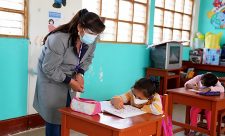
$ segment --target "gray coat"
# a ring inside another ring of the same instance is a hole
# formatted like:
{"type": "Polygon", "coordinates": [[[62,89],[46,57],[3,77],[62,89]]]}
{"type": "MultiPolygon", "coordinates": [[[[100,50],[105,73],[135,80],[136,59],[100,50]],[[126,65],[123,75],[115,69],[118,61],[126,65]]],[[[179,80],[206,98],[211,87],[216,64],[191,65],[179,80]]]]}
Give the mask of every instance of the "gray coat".
{"type": "MultiPolygon", "coordinates": [[[[38,73],[35,94],[34,99],[33,106],[46,122],[56,124],[60,124],[61,120],[61,116],[58,109],[66,106],[67,94],[70,89],[69,85],[63,82],[66,77],[71,77],[74,72],[74,68],[79,64],[79,60],[78,56],[74,52],[72,46],[68,44],[69,34],[58,32],[54,34],[51,34],[46,41],[41,54],[38,61],[38,73]]],[[[88,45],[88,48],[84,56],[82,57],[80,66],[85,72],[92,61],[94,51],[96,47],[94,43],[93,45],[88,45]]]]}

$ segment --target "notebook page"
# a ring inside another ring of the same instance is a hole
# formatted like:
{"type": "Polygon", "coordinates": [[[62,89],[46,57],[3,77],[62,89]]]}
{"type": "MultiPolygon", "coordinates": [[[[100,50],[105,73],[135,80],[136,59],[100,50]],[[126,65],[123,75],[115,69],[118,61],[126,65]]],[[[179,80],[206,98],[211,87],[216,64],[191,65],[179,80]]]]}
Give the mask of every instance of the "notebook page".
{"type": "Polygon", "coordinates": [[[102,101],[101,104],[102,111],[105,112],[109,113],[122,118],[127,118],[143,114],[146,112],[142,111],[139,109],[130,105],[124,105],[124,108],[119,110],[115,109],[111,104],[109,101],[102,101]]]}

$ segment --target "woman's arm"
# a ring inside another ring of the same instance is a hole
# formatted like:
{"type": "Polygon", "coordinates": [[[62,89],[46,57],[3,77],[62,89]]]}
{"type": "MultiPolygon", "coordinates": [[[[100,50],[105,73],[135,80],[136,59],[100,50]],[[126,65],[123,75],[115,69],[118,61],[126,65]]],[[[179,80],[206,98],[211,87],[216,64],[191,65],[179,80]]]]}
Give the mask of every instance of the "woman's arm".
{"type": "Polygon", "coordinates": [[[88,68],[92,62],[92,61],[94,57],[94,52],[96,47],[96,43],[93,44],[88,46],[92,46],[88,48],[91,48],[89,54],[88,55],[80,65],[80,68],[78,69],[78,73],[80,73],[84,75],[84,74],[88,69],[88,68]]]}
{"type": "Polygon", "coordinates": [[[63,60],[64,56],[63,58],[66,49],[60,34],[58,34],[56,33],[49,36],[44,46],[44,58],[42,64],[42,70],[48,78],[49,78],[57,82],[64,82],[68,84],[70,82],[71,78],[67,76],[66,75],[61,69],[60,66],[62,64],[63,60]]]}

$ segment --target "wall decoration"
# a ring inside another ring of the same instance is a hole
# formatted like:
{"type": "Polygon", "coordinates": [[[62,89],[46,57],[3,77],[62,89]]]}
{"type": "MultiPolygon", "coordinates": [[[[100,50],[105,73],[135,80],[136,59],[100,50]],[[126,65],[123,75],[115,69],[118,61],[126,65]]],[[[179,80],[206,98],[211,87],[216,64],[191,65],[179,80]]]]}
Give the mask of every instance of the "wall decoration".
{"type": "Polygon", "coordinates": [[[55,8],[61,8],[63,4],[64,8],[66,5],[66,0],[54,0],[54,2],[52,6],[55,8]]]}
{"type": "Polygon", "coordinates": [[[210,20],[212,25],[217,29],[225,29],[225,0],[214,0],[214,2],[212,3],[214,7],[213,8],[212,10],[208,12],[208,17],[210,20]]]}
{"type": "Polygon", "coordinates": [[[49,15],[48,26],[48,31],[50,32],[56,28],[58,25],[59,27],[59,19],[63,18],[61,17],[61,13],[57,12],[53,12],[49,11],[49,15]]]}

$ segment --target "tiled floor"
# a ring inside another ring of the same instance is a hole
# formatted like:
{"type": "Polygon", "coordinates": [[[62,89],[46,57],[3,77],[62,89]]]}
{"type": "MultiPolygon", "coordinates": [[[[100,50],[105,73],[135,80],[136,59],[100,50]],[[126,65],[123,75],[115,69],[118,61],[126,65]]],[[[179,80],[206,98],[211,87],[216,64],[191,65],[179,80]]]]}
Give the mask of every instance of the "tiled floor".
{"type": "MultiPolygon", "coordinates": [[[[184,122],[185,112],[185,107],[181,105],[174,105],[174,109],[173,118],[174,119],[181,122],[184,122]]],[[[45,128],[43,127],[44,128],[39,128],[30,130],[25,132],[22,132],[17,134],[11,135],[14,136],[45,136],[45,128]]],[[[71,132],[71,136],[87,136],[83,134],[82,134],[72,131],[71,132]]],[[[184,136],[184,133],[182,132],[178,133],[174,136],[184,136]]]]}

